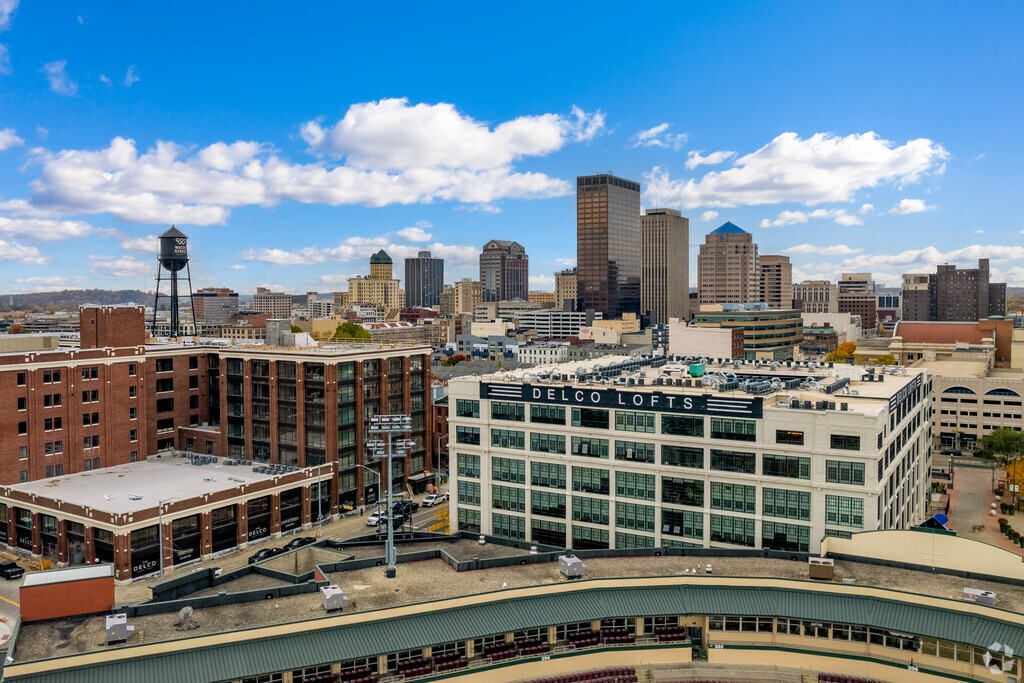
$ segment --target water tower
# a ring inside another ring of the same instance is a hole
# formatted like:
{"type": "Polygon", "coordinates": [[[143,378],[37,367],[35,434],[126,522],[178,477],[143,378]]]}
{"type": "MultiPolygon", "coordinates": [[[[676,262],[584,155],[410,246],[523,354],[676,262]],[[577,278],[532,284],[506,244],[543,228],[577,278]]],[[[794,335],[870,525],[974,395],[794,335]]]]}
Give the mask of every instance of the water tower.
{"type": "Polygon", "coordinates": [[[178,276],[179,271],[185,269],[189,292],[188,297],[192,308],[193,320],[198,335],[198,322],[195,316],[187,248],[188,237],[173,226],[159,237],[159,247],[157,281],[156,292],[151,330],[151,334],[155,335],[158,304],[160,296],[160,285],[163,272],[168,270],[171,285],[170,296],[170,337],[175,338],[179,337],[179,309],[178,276]]]}

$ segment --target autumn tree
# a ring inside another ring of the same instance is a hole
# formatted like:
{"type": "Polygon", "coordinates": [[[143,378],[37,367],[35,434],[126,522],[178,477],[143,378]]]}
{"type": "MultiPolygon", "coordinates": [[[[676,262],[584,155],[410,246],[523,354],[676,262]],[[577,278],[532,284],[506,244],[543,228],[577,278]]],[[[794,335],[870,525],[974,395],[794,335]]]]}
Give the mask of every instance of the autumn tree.
{"type": "Polygon", "coordinates": [[[854,356],[856,348],[856,342],[846,342],[839,345],[836,350],[827,355],[825,359],[826,362],[837,362],[841,363],[854,356]]]}
{"type": "Polygon", "coordinates": [[[344,322],[338,326],[332,338],[332,341],[349,341],[353,340],[368,341],[372,338],[370,334],[364,327],[352,322],[344,322]]]}

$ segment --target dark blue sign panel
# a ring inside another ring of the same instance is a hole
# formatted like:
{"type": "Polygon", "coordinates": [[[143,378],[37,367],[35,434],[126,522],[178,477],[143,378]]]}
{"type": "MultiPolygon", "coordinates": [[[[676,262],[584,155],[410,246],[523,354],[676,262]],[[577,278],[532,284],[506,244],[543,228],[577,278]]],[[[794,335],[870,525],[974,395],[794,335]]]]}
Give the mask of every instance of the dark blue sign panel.
{"type": "Polygon", "coordinates": [[[481,382],[480,387],[480,398],[484,399],[555,404],[613,409],[628,409],[687,414],[694,414],[761,419],[763,415],[762,398],[735,398],[708,394],[698,395],[667,393],[659,391],[634,391],[604,388],[521,384],[493,384],[481,382]]]}

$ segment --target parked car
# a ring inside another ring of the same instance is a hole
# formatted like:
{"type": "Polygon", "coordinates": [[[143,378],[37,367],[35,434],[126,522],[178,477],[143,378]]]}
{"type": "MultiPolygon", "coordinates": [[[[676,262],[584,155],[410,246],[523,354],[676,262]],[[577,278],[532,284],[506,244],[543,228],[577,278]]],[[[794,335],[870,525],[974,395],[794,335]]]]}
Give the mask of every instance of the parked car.
{"type": "Polygon", "coordinates": [[[432,507],[448,500],[450,494],[446,493],[431,493],[424,499],[422,504],[426,507],[432,507]]]}
{"type": "Polygon", "coordinates": [[[415,512],[419,509],[419,503],[410,499],[411,500],[400,501],[394,504],[395,511],[408,513],[415,512]]]}
{"type": "Polygon", "coordinates": [[[944,455],[961,456],[963,452],[959,449],[953,448],[948,449],[941,450],[941,454],[944,455]]]}
{"type": "Polygon", "coordinates": [[[260,550],[249,558],[248,563],[252,564],[263,561],[281,554],[285,552],[285,548],[276,547],[272,548],[265,548],[260,550]]]}
{"type": "Polygon", "coordinates": [[[13,561],[0,562],[0,576],[1,576],[8,580],[16,579],[24,575],[25,571],[13,561]]]}
{"type": "Polygon", "coordinates": [[[377,526],[381,522],[381,518],[382,514],[379,510],[369,515],[366,519],[366,526],[377,526]]]}
{"type": "Polygon", "coordinates": [[[286,552],[303,547],[316,542],[316,538],[312,537],[299,537],[291,540],[283,547],[286,552]]]}

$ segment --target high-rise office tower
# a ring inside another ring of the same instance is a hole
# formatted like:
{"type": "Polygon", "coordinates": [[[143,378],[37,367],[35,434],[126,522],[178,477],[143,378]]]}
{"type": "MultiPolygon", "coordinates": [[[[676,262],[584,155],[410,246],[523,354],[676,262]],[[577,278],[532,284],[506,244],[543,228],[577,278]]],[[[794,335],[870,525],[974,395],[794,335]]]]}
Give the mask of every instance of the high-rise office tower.
{"type": "Polygon", "coordinates": [[[759,277],[760,301],[767,304],[771,309],[792,309],[793,295],[792,266],[789,257],[778,255],[760,255],[759,260],[759,277]]]}
{"type": "Polygon", "coordinates": [[[698,260],[698,298],[700,304],[747,303],[760,301],[760,279],[758,249],[750,234],[729,221],[706,236],[705,243],[701,245],[698,260]]]}
{"type": "Polygon", "coordinates": [[[607,174],[577,177],[577,266],[578,310],[592,309],[603,313],[606,318],[618,318],[624,312],[640,313],[641,236],[640,184],[607,174]]]}
{"type": "Polygon", "coordinates": [[[793,299],[801,304],[793,306],[806,313],[838,313],[838,292],[837,285],[827,280],[809,280],[793,285],[793,299]]]}
{"type": "Polygon", "coordinates": [[[273,292],[267,288],[261,287],[257,287],[257,291],[253,298],[253,311],[257,313],[264,314],[269,318],[274,319],[283,319],[291,317],[292,303],[291,295],[279,292],[273,292]]]}
{"type": "Polygon", "coordinates": [[[382,249],[370,257],[370,276],[352,278],[348,280],[349,305],[376,305],[381,306],[388,312],[399,310],[405,306],[405,298],[404,293],[399,287],[399,280],[392,278],[392,258],[382,249]]]}
{"type": "Polygon", "coordinates": [[[642,218],[641,242],[642,246],[641,307],[644,312],[650,312],[652,324],[668,323],[669,318],[687,319],[689,315],[689,222],[679,211],[668,209],[647,209],[642,218]]]}
{"type": "Polygon", "coordinates": [[[989,259],[979,259],[978,268],[959,269],[954,265],[946,264],[937,266],[936,273],[927,275],[904,275],[903,290],[903,319],[908,320],[923,320],[971,322],[994,316],[1004,316],[1006,312],[1006,283],[990,283],[989,259]],[[928,306],[924,305],[923,291],[927,286],[928,306]]]}
{"type": "Polygon", "coordinates": [[[483,284],[483,293],[484,301],[498,301],[516,299],[528,300],[528,257],[523,246],[514,241],[492,240],[484,245],[480,258],[480,280],[483,284]]]}
{"type": "Polygon", "coordinates": [[[444,283],[444,259],[432,257],[430,251],[419,251],[417,258],[405,258],[405,275],[406,307],[431,307],[438,306],[440,302],[440,296],[444,283]]]}
{"type": "Polygon", "coordinates": [[[473,314],[477,304],[483,302],[483,294],[484,288],[481,282],[471,280],[470,278],[464,278],[454,283],[455,301],[455,314],[473,314]]]}
{"type": "Polygon", "coordinates": [[[556,309],[565,311],[568,304],[568,310],[576,310],[577,306],[578,291],[577,286],[577,269],[574,267],[554,273],[555,281],[556,309]]]}
{"type": "Polygon", "coordinates": [[[912,321],[931,321],[936,320],[935,312],[932,307],[934,303],[930,292],[932,279],[932,275],[925,273],[907,273],[902,275],[902,319],[912,321]]]}
{"type": "Polygon", "coordinates": [[[203,288],[192,294],[197,322],[206,325],[224,325],[228,323],[233,315],[237,314],[239,309],[239,298],[237,292],[227,288],[203,288]]]}

